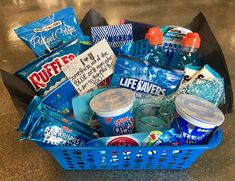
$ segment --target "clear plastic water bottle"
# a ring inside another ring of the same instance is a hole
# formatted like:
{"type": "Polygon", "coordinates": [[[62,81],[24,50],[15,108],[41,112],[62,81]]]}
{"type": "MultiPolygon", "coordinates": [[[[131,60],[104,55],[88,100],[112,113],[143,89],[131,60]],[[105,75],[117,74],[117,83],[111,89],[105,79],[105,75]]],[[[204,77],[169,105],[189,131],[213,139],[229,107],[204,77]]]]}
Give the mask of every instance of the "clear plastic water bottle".
{"type": "Polygon", "coordinates": [[[148,39],[150,46],[150,52],[144,59],[148,60],[148,62],[154,65],[168,66],[168,61],[164,51],[162,47],[163,37],[163,35],[160,28],[158,27],[153,27],[149,29],[145,36],[145,39],[148,39]]]}
{"type": "Polygon", "coordinates": [[[188,33],[183,37],[182,42],[182,50],[175,54],[169,63],[169,67],[175,69],[180,70],[184,70],[185,65],[187,65],[200,66],[201,64],[200,60],[196,52],[200,46],[200,38],[198,33],[188,33]]]}

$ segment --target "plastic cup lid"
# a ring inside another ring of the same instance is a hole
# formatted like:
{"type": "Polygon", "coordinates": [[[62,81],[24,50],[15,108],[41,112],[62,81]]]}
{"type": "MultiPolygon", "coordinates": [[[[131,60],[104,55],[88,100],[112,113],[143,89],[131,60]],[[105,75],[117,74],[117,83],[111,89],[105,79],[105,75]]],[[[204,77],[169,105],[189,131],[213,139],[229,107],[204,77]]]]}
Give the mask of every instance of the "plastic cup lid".
{"type": "Polygon", "coordinates": [[[176,109],[176,110],[180,116],[190,123],[196,126],[204,128],[213,128],[222,124],[224,120],[225,119],[223,114],[220,109],[208,101],[196,96],[187,94],[182,94],[178,96],[177,96],[175,101],[176,109]]]}
{"type": "Polygon", "coordinates": [[[101,93],[96,96],[91,100],[90,105],[92,110],[97,113],[102,113],[114,112],[122,110],[126,110],[124,109],[127,108],[132,107],[134,101],[135,95],[134,97],[134,92],[128,89],[122,88],[114,88],[116,89],[111,89],[101,93]]]}

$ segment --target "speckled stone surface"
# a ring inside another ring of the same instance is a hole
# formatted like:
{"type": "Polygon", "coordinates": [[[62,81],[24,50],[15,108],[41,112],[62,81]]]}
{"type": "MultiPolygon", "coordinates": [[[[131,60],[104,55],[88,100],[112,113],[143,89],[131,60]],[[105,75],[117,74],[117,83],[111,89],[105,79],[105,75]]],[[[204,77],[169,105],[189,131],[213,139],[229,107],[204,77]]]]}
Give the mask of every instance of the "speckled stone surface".
{"type": "MultiPolygon", "coordinates": [[[[63,7],[72,5],[79,20],[81,20],[87,10],[92,7],[99,11],[107,20],[110,24],[116,24],[120,18],[125,18],[148,23],[161,24],[176,24],[183,25],[189,22],[200,10],[204,13],[223,50],[227,63],[232,81],[233,89],[235,91],[235,64],[233,60],[235,56],[235,23],[234,19],[235,11],[235,1],[214,0],[200,1],[152,1],[148,0],[144,1],[137,1],[133,0],[125,1],[119,1],[109,0],[97,1],[81,0],[77,1],[55,0],[51,1],[41,0],[34,1],[28,0],[0,0],[0,68],[11,72],[15,71],[34,57],[32,53],[16,36],[13,31],[13,28],[20,26],[47,15],[63,7]]],[[[227,114],[225,123],[222,125],[223,139],[220,146],[203,154],[189,169],[180,171],[153,170],[123,171],[64,171],[48,153],[42,150],[33,143],[28,141],[22,142],[17,141],[19,135],[16,131],[20,119],[13,105],[9,95],[1,80],[0,81],[0,180],[67,180],[150,180],[161,180],[198,181],[196,180],[219,181],[224,180],[228,181],[235,180],[235,128],[234,123],[235,117],[235,113],[227,114]]]]}

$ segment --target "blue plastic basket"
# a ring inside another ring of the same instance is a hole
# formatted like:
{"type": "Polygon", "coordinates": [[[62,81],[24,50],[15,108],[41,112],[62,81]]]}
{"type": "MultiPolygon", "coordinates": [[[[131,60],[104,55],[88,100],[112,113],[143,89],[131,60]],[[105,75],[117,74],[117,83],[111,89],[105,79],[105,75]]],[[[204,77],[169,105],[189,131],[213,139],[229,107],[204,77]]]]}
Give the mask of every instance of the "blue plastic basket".
{"type": "Polygon", "coordinates": [[[199,156],[207,150],[212,149],[218,146],[222,139],[222,133],[219,128],[213,135],[208,143],[209,144],[202,145],[172,146],[146,147],[81,147],[62,147],[39,145],[42,148],[50,153],[65,170],[90,170],[113,169],[185,169],[189,167],[199,156]]]}

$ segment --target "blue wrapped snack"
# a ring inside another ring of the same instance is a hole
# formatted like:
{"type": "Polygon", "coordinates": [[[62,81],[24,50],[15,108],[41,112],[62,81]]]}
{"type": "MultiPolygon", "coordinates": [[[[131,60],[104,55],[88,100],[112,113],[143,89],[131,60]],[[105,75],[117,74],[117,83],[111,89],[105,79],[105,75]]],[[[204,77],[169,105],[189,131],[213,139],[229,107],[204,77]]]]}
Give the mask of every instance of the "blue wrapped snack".
{"type": "Polygon", "coordinates": [[[131,60],[133,59],[122,57],[118,57],[116,62],[115,69],[111,82],[110,87],[122,87],[130,89],[136,92],[147,93],[156,96],[163,96],[168,95],[174,92],[177,88],[183,77],[184,73],[181,71],[174,71],[165,69],[160,67],[156,67],[152,65],[145,61],[131,60]]]}
{"type": "Polygon", "coordinates": [[[98,133],[93,129],[88,126],[87,125],[80,122],[64,115],[48,106],[44,104],[43,103],[41,99],[37,96],[35,96],[28,107],[28,108],[22,119],[22,120],[17,130],[20,131],[25,131],[33,129],[33,128],[38,120],[43,118],[44,119],[50,121],[51,119],[60,123],[67,124],[65,125],[76,127],[74,128],[80,131],[78,132],[83,132],[84,134],[92,137],[97,136],[98,136],[98,133]]]}
{"type": "Polygon", "coordinates": [[[38,56],[42,56],[46,54],[64,43],[70,41],[75,38],[78,38],[83,34],[78,21],[76,17],[72,8],[73,7],[68,7],[52,14],[42,19],[40,19],[29,24],[16,29],[15,30],[17,36],[23,40],[29,48],[31,48],[36,55],[38,56]]]}
{"type": "Polygon", "coordinates": [[[71,80],[66,80],[65,82],[60,85],[55,89],[48,94],[48,95],[43,98],[43,103],[51,107],[51,108],[55,109],[63,114],[67,115],[71,115],[73,113],[72,104],[72,98],[76,96],[77,96],[77,92],[70,81],[71,80]]]}
{"type": "Polygon", "coordinates": [[[44,96],[54,89],[59,85],[65,81],[67,79],[64,73],[62,72],[61,67],[73,60],[81,53],[80,46],[78,39],[76,39],[65,44],[59,48],[48,54],[42,57],[40,57],[33,61],[29,63],[15,73],[15,75],[27,82],[38,96],[44,96]]]}
{"type": "Polygon", "coordinates": [[[33,141],[52,145],[61,146],[83,146],[88,142],[95,138],[96,137],[87,136],[80,130],[79,130],[74,126],[58,121],[54,118],[48,118],[42,117],[35,120],[31,120],[35,122],[34,123],[32,127],[28,127],[23,134],[19,140],[23,140],[27,139],[33,141]]]}

